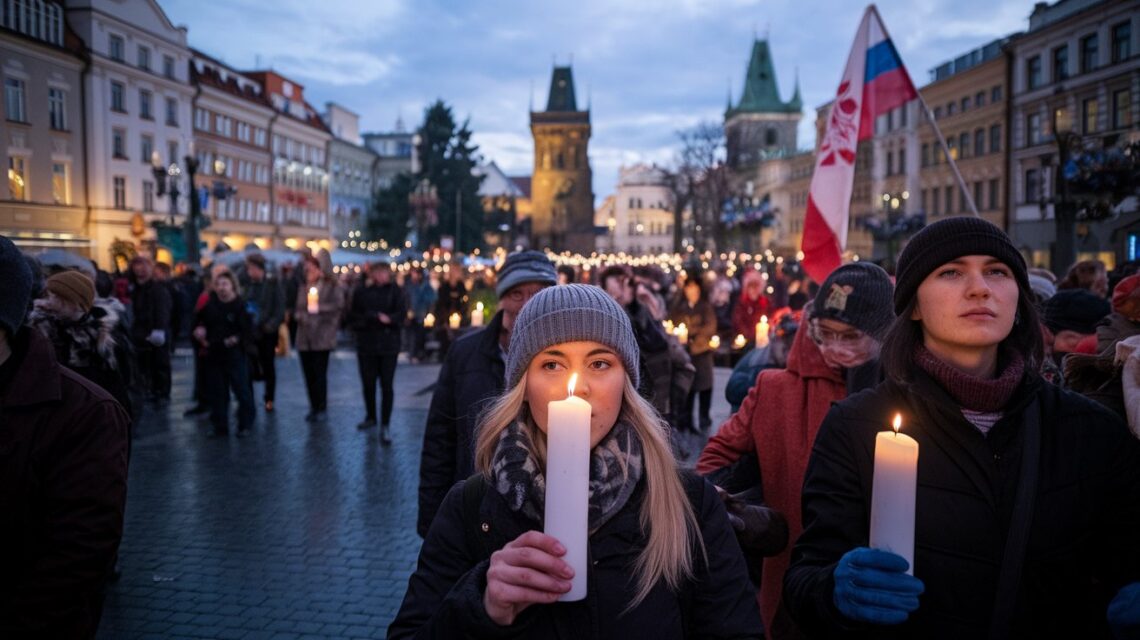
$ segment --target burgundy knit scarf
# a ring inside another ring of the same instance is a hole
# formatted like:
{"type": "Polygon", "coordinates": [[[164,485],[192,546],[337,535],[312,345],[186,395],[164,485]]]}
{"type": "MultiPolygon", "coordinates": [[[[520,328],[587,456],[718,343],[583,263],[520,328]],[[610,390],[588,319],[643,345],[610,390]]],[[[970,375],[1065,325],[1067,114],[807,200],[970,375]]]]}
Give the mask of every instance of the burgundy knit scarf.
{"type": "Polygon", "coordinates": [[[1018,352],[1012,350],[1004,354],[1005,365],[998,376],[993,379],[980,378],[963,372],[942,361],[920,344],[915,350],[914,362],[941,385],[961,407],[978,412],[999,412],[1005,407],[1022,379],[1024,372],[1024,358],[1018,352]]]}

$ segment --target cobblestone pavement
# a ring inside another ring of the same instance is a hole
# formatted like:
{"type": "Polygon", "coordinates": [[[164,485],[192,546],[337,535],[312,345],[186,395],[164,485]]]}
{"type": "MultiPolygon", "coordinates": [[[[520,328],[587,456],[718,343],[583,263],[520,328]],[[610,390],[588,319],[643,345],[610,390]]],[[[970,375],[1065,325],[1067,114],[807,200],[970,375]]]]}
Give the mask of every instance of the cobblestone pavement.
{"type": "MultiPolygon", "coordinates": [[[[360,433],[354,426],[364,415],[353,352],[337,351],[330,361],[330,407],[328,423],[311,426],[302,420],[308,405],[297,359],[278,359],[279,389],[275,414],[259,414],[250,438],[207,439],[208,419],[182,418],[190,397],[191,365],[187,355],[174,357],[174,402],[159,408],[146,406],[135,428],[124,539],[120,549],[121,579],[109,586],[98,639],[140,638],[281,639],[338,638],[382,638],[401,601],[421,543],[414,530],[419,457],[430,391],[422,393],[438,376],[438,365],[401,364],[397,370],[392,447],[380,446],[376,428],[360,433]]],[[[729,371],[717,369],[713,419],[718,425],[729,413],[722,391],[729,371]]],[[[696,452],[699,441],[687,443],[696,452]]]]}

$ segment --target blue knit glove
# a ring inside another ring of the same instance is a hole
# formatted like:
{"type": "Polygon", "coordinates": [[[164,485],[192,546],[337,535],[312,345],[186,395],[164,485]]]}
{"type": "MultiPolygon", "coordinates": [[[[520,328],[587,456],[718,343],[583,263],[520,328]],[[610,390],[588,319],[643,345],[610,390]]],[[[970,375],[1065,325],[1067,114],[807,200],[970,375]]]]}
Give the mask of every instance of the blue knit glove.
{"type": "Polygon", "coordinates": [[[918,596],[925,590],[921,580],[905,573],[908,566],[907,561],[899,555],[882,550],[860,547],[846,553],[840,560],[834,572],[835,587],[833,597],[834,603],[842,615],[854,621],[888,625],[899,624],[907,620],[909,614],[919,607],[918,596]]]}
{"type": "Polygon", "coordinates": [[[1140,638],[1140,582],[1127,585],[1121,589],[1111,602],[1107,611],[1107,619],[1115,638],[1119,640],[1134,639],[1140,638]]]}

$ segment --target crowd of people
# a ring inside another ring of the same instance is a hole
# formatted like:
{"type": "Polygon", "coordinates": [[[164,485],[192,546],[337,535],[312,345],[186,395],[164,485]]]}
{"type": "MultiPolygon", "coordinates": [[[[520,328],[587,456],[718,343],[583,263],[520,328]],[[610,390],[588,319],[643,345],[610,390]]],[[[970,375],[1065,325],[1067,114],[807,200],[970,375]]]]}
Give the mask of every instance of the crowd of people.
{"type": "Polygon", "coordinates": [[[817,286],[791,264],[691,264],[678,274],[646,265],[613,264],[592,272],[557,264],[541,251],[515,251],[494,269],[400,269],[379,260],[360,270],[334,270],[328,252],[303,253],[296,264],[272,265],[260,252],[198,272],[136,256],[121,275],[86,269],[45,269],[0,236],[0,478],[0,505],[18,517],[0,521],[0,541],[12,578],[0,582],[0,636],[91,637],[98,623],[103,581],[112,575],[122,526],[131,425],[144,403],[169,402],[173,348],[190,346],[195,370],[191,417],[209,414],[209,436],[227,437],[236,400],[237,438],[251,434],[259,412],[275,411],[278,356],[295,349],[308,396],[308,423],[327,421],[329,353],[348,343],[355,349],[362,395],[360,430],[378,429],[381,444],[391,446],[395,375],[401,362],[441,362],[423,434],[416,529],[425,542],[389,637],[608,637],[632,633],[711,638],[892,637],[1136,637],[1140,630],[1140,549],[1129,542],[1140,521],[1140,280],[1136,265],[1083,260],[1061,277],[1030,267],[1001,230],[977,218],[955,218],[934,223],[911,238],[890,272],[866,261],[842,265],[817,286]],[[587,598],[560,604],[575,577],[561,540],[543,533],[550,401],[565,400],[572,373],[572,394],[590,404],[587,598]],[[877,437],[896,413],[919,448],[913,555],[872,547],[869,535],[877,437]],[[726,391],[734,413],[714,430],[710,413],[715,363],[736,365],[726,391]],[[686,450],[685,432],[711,436],[700,452],[686,450]]]}

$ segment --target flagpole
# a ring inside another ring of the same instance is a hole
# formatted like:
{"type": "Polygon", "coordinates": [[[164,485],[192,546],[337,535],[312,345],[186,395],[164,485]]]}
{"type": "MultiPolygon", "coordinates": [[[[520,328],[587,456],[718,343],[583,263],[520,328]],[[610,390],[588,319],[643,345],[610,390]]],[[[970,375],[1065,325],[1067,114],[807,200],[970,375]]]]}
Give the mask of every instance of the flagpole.
{"type": "MultiPolygon", "coordinates": [[[[927,120],[932,126],[956,179],[962,193],[974,217],[981,217],[971,194],[950,151],[947,143],[939,127],[929,106],[926,102],[921,92],[916,88],[916,93],[921,104],[927,120]]],[[[870,8],[879,26],[882,30],[885,38],[890,39],[889,33],[875,5],[871,3],[870,8]]]]}

